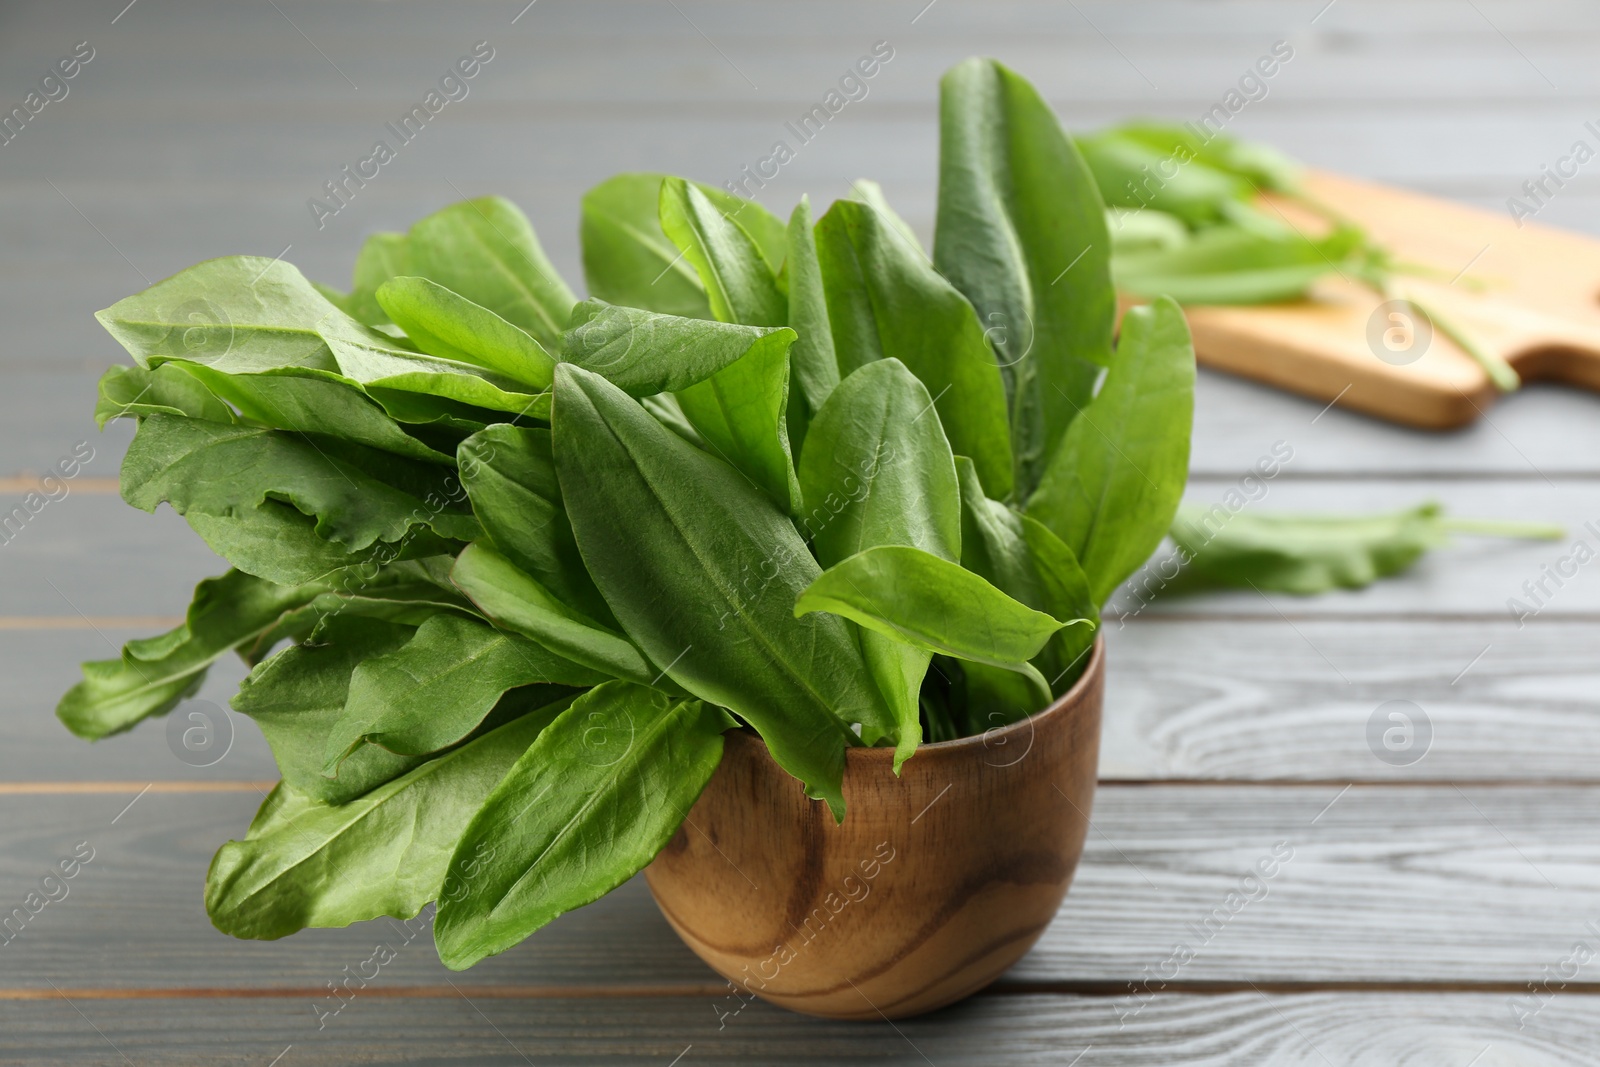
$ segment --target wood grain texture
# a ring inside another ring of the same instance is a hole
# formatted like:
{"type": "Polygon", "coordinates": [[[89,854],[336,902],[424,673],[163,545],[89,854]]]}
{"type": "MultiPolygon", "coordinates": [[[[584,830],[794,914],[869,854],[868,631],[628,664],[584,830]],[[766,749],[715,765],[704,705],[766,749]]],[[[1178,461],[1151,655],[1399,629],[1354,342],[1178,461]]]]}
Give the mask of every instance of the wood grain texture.
{"type": "Polygon", "coordinates": [[[467,987],[425,999],[394,999],[375,983],[318,1028],[320,1002],[298,999],[103,1001],[59,997],[31,1003],[0,1003],[0,1064],[32,1067],[40,1062],[125,1067],[125,1063],[263,1067],[281,1053],[283,1065],[420,1064],[524,1065],[528,1063],[597,1064],[738,1063],[985,1067],[1000,1063],[1059,1067],[1074,1062],[1122,1067],[1229,1067],[1241,1064],[1323,1067],[1330,1063],[1448,1067],[1496,1067],[1576,1067],[1593,1062],[1594,1032],[1600,1025],[1600,997],[1562,994],[1520,1031],[1502,994],[1269,994],[1250,991],[1218,997],[1156,996],[1125,1022],[1108,998],[1038,995],[982,996],[935,1014],[894,1024],[812,1020],[755,1001],[733,1015],[736,1002],[709,996],[607,999],[505,999],[467,987]]]}
{"type": "MultiPolygon", "coordinates": [[[[1099,790],[1083,860],[1064,906],[1033,950],[1004,979],[1009,987],[1125,994],[1149,974],[1160,974],[1179,942],[1195,950],[1167,991],[1285,983],[1300,989],[1328,983],[1520,987],[1560,961],[1599,918],[1600,848],[1590,825],[1600,788],[1584,786],[1439,785],[1104,785],[1099,790]],[[1266,878],[1262,864],[1277,858],[1275,873],[1266,878]]],[[[405,936],[396,923],[378,922],[264,943],[231,941],[208,925],[200,888],[211,854],[225,839],[242,834],[257,803],[250,794],[146,794],[112,824],[137,791],[126,795],[0,796],[0,912],[19,905],[50,866],[84,840],[97,850],[60,903],[49,905],[3,948],[5,987],[313,989],[369,956],[375,943],[405,936]]],[[[638,879],[591,906],[566,915],[523,945],[458,977],[441,968],[425,932],[403,946],[384,981],[438,987],[449,981],[584,992],[638,985],[702,988],[716,979],[674,935],[638,879]]],[[[887,866],[879,881],[919,877],[910,863],[887,866]]],[[[973,802],[952,790],[940,805],[973,802]]]]}
{"type": "Polygon", "coordinates": [[[850,749],[846,754],[843,824],[805,796],[802,784],[779,767],[753,732],[729,734],[722,763],[679,830],[644,873],[665,918],[698,956],[747,993],[797,1011],[832,1018],[907,1018],[944,1006],[984,988],[1027,952],[1056,914],[1079,863],[1094,797],[1105,667],[1105,646],[1097,641],[1080,681],[1049,708],[1022,722],[951,742],[924,746],[895,773],[892,749],[850,749]]]}

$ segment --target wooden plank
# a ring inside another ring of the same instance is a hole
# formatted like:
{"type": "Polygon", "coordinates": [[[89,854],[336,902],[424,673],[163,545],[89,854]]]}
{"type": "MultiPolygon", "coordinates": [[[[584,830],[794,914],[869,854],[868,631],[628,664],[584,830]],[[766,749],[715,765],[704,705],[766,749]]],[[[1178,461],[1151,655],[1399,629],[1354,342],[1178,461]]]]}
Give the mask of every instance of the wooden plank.
{"type": "Polygon", "coordinates": [[[1259,620],[1146,620],[1108,629],[1108,673],[1100,774],[1103,779],[1185,779],[1363,781],[1595,781],[1600,778],[1600,723],[1595,720],[1595,695],[1600,679],[1590,651],[1600,644],[1600,626],[1588,621],[1533,620],[1523,631],[1499,621],[1300,621],[1292,627],[1272,618],[1259,620]],[[1382,746],[1391,710],[1415,720],[1416,735],[1397,751],[1382,746]]]}
{"type": "Polygon", "coordinates": [[[889,1065],[1067,1064],[1073,1061],[1109,1067],[1220,1067],[1225,1064],[1268,1063],[1285,1067],[1325,1067],[1330,1063],[1438,1064],[1444,1067],[1508,1067],[1518,1064],[1580,1065],[1592,1062],[1593,1034],[1600,1021],[1598,998],[1570,993],[1558,998],[1519,1032],[1501,994],[1347,993],[1288,995],[1247,992],[1215,997],[1157,996],[1124,1026],[1105,998],[1039,995],[983,996],[930,1016],[890,1024],[818,1021],[756,1003],[717,1023],[727,1008],[712,998],[503,999],[467,986],[423,999],[386,997],[379,979],[318,1030],[312,1001],[304,999],[102,1001],[75,997],[0,1004],[0,1063],[122,1064],[128,1063],[265,1065],[282,1053],[284,1067],[360,1063],[518,1065],[537,1062],[608,1064],[728,1063],[889,1065]]]}
{"type": "MultiPolygon", "coordinates": [[[[1590,826],[1600,787],[1397,785],[1217,785],[1107,785],[1100,791],[1083,864],[1058,918],[1007,981],[1032,988],[1071,988],[1119,994],[1187,943],[1194,955],[1172,978],[1173,991],[1246,983],[1490,984],[1506,990],[1537,979],[1585,935],[1600,884],[1600,848],[1590,826]],[[1281,861],[1266,880],[1254,873],[1275,856],[1281,861]]],[[[390,922],[306,933],[275,943],[233,942],[211,928],[201,908],[201,884],[212,851],[247,826],[256,799],[248,794],[147,794],[112,824],[134,793],[128,795],[0,796],[0,905],[18,904],[50,866],[84,840],[96,850],[62,902],[48,906],[7,946],[6,986],[131,988],[317,988],[369,954],[375,938],[401,936],[390,922]]],[[[709,972],[679,944],[637,880],[593,906],[565,916],[526,944],[482,965],[459,981],[572,992],[628,984],[704,989],[709,972]]],[[[442,987],[448,977],[422,934],[385,971],[386,983],[442,987]]]]}

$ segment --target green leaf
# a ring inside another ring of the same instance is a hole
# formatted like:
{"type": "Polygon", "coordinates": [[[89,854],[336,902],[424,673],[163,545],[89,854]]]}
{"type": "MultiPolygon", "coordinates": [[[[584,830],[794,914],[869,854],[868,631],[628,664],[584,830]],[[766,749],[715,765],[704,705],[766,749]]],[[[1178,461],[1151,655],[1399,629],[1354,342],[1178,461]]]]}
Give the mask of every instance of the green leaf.
{"type": "Polygon", "coordinates": [[[781,353],[796,340],[793,329],[757,327],[663,314],[591,300],[578,304],[564,343],[563,359],[602,376],[631,396],[640,397],[686,389],[714,375],[751,353],[762,354],[781,353]]]}
{"type": "Polygon", "coordinates": [[[885,219],[862,202],[838,201],[818,223],[816,235],[836,353],[844,376],[878,358],[898,358],[926,385],[953,450],[974,459],[990,495],[1008,497],[1012,486],[1012,456],[1004,386],[994,355],[971,305],[916,249],[910,249],[885,219]]]}
{"type": "Polygon", "coordinates": [[[1165,294],[1186,305],[1251,305],[1299,299],[1316,279],[1345,267],[1358,271],[1351,261],[1363,242],[1359,231],[1346,228],[1314,241],[1292,232],[1274,236],[1228,226],[1216,226],[1195,234],[1187,243],[1172,249],[1148,249],[1119,254],[1113,266],[1118,287],[1128,293],[1151,297],[1165,294]]]}
{"type": "MultiPolygon", "coordinates": [[[[1091,396],[1101,368],[1109,363],[1116,301],[1110,275],[1110,242],[1095,179],[1045,102],[1027,81],[995,61],[972,58],[952,69],[941,81],[940,181],[934,264],[973,304],[1005,377],[1017,497],[1024,500],[1039,480],[1059,439],[1091,396]]],[[[1004,488],[984,473],[989,496],[1005,498],[1004,488]]],[[[951,435],[958,452],[984,462],[951,435]]]]}
{"type": "Polygon", "coordinates": [[[316,534],[356,552],[379,542],[397,542],[420,526],[450,539],[472,540],[479,530],[471,515],[451,505],[461,490],[436,466],[423,466],[347,443],[323,442],[275,430],[154,414],[143,421],[123,462],[121,485],[125,501],[151,513],[165,500],[179,513],[230,517],[272,499],[287,502],[306,515],[316,517],[316,534]]]}
{"type": "Polygon", "coordinates": [[[902,546],[881,546],[864,550],[824,571],[798,598],[793,612],[798,616],[821,611],[844,616],[871,630],[937,653],[1014,670],[1037,655],[1051,635],[1061,628],[1087,619],[1059,620],[1016,601],[979,576],[950,561],[917,548],[902,546]]]}
{"type": "Polygon", "coordinates": [[[163,714],[197,691],[210,665],[232,648],[250,645],[275,627],[282,615],[307,603],[331,587],[322,583],[290,587],[278,586],[235,570],[199,583],[183,624],[161,637],[128,642],[120,659],[84,663],[84,679],[67,692],[57,707],[57,716],[74,735],[93,740],[126,730],[148,717],[163,714]]]}
{"type": "Polygon", "coordinates": [[[452,864],[460,867],[480,860],[473,875],[442,895],[433,928],[440,958],[450,968],[460,970],[516,944],[563,913],[597,900],[643,868],[670,840],[718,766],[723,752],[722,732],[733,724],[719,709],[623,682],[609,682],[578,699],[543,732],[487,799],[462,836],[452,864]]]}
{"type": "Polygon", "coordinates": [[[391,278],[408,273],[407,235],[391,232],[378,232],[366,238],[357,256],[353,272],[352,287],[346,299],[345,308],[358,321],[370,326],[384,325],[391,321],[376,297],[376,290],[391,278]]]}
{"type": "Polygon", "coordinates": [[[1251,587],[1311,596],[1338,588],[1358,589],[1410,567],[1423,553],[1447,541],[1447,530],[1439,504],[1429,502],[1397,513],[1365,516],[1234,514],[1220,507],[1184,506],[1172,525],[1171,534],[1185,561],[1174,590],[1222,587],[1251,587]]]}
{"type": "Polygon", "coordinates": [[[319,805],[282,783],[274,790],[244,840],[227,842],[216,854],[207,877],[205,898],[208,915],[219,930],[239,938],[277,939],[308,927],[340,927],[376,917],[410,918],[441,894],[457,840],[485,799],[563,705],[558,703],[541,713],[523,716],[368,792],[359,798],[338,806],[319,805]]]}
{"type": "Polygon", "coordinates": [[[1181,164],[1169,151],[1155,147],[1116,129],[1076,136],[1075,143],[1091,171],[1106,204],[1139,208],[1153,208],[1181,218],[1191,226],[1220,221],[1226,217],[1226,204],[1247,201],[1254,192],[1247,181],[1193,158],[1181,164]]]}
{"type": "Polygon", "coordinates": [[[460,550],[460,542],[440,537],[420,525],[396,542],[378,542],[359,552],[320,537],[316,531],[317,519],[304,514],[289,504],[269,500],[253,508],[241,509],[223,516],[190,511],[184,519],[215,553],[242,571],[278,584],[298,584],[337,578],[343,573],[365,571],[399,560],[412,560],[460,550]]]}
{"type": "Polygon", "coordinates": [[[783,343],[755,346],[748,354],[703,381],[675,393],[681,409],[709,449],[741,471],[787,512],[798,512],[802,506],[801,493],[792,458],[787,425],[790,373],[788,350],[794,332],[785,329],[778,334],[783,343]]]}
{"type": "MultiPolygon", "coordinates": [[[[840,383],[814,419],[802,459],[799,480],[809,508],[801,526],[812,538],[817,560],[828,568],[862,550],[881,545],[909,545],[955,562],[961,556],[961,507],[953,456],[924,385],[896,359],[888,358],[859,368],[840,383]]],[[[920,741],[918,697],[931,656],[926,650],[869,630],[860,634],[863,655],[895,718],[893,736],[897,736],[896,771],[920,741]]],[[[874,742],[864,729],[863,741],[874,742]]]]}
{"type": "Polygon", "coordinates": [[[576,299],[546,257],[526,216],[511,202],[499,197],[485,197],[456,203],[414,224],[409,232],[407,271],[435,282],[524,330],[548,350],[556,347],[576,299]]]}
{"type": "Polygon", "coordinates": [[[1300,188],[1300,167],[1292,159],[1267,145],[1239,139],[1223,132],[1206,130],[1203,137],[1190,126],[1143,119],[1113,127],[1105,133],[1142,143],[1185,166],[1190,158],[1246,181],[1258,190],[1294,193],[1300,188]]]}
{"type": "Polygon", "coordinates": [[[429,354],[491,371],[538,392],[550,388],[555,361],[532,336],[493,312],[425,278],[402,276],[387,280],[376,292],[377,301],[415,344],[429,354]]]}
{"type": "Polygon", "coordinates": [[[612,629],[616,621],[586,569],[564,508],[554,461],[549,430],[498,425],[486,429],[463,442],[458,451],[461,480],[475,512],[494,547],[566,605],[612,629]]]}
{"type": "Polygon", "coordinates": [[[232,410],[178,363],[149,370],[141,367],[113,366],[102,375],[98,387],[99,397],[95,411],[96,425],[102,430],[112,418],[139,417],[154,414],[170,414],[224,423],[235,421],[232,410]]]}
{"type": "MultiPolygon", "coordinates": [[[[710,308],[697,273],[662,230],[659,211],[664,174],[624,172],[593,187],[583,198],[580,232],[586,281],[591,296],[610,303],[686,317],[711,318],[710,308]]],[[[720,211],[735,219],[756,242],[769,266],[783,263],[785,257],[783,225],[759,205],[708,185],[693,184],[720,211]]]]}
{"type": "MultiPolygon", "coordinates": [[[[225,374],[203,364],[172,362],[157,367],[156,376],[169,371],[189,374],[218,397],[233,405],[246,419],[278,429],[339,438],[402,456],[442,464],[453,463],[453,457],[430,447],[406,433],[384,409],[352,384],[289,373],[225,374]]],[[[202,413],[186,412],[192,418],[208,418],[202,413]]]]}
{"type": "Polygon", "coordinates": [[[477,727],[509,689],[536,684],[588,686],[607,680],[601,673],[579,666],[518,635],[506,633],[474,619],[443,612],[426,620],[404,646],[384,656],[363,661],[353,673],[343,714],[328,733],[324,749],[323,774],[333,776],[344,759],[366,742],[403,755],[425,755],[456,743],[477,727]]]}
{"type": "Polygon", "coordinates": [[[628,639],[562,602],[537,581],[485,543],[475,543],[461,553],[452,572],[452,579],[495,624],[524,635],[560,656],[608,676],[653,685],[661,675],[628,639]]]}
{"type": "MultiPolygon", "coordinates": [[[[1067,690],[1082,672],[1098,626],[1099,614],[1085,574],[1069,548],[1043,524],[983,495],[974,465],[964,456],[955,459],[960,480],[962,509],[961,566],[985,578],[1008,595],[1031,608],[1061,619],[1088,619],[1092,625],[1066,627],[1055,634],[1034,662],[1057,695],[1067,690]]],[[[992,683],[1014,692],[1016,683],[1010,679],[990,679],[992,683]]]]}
{"type": "Polygon", "coordinates": [[[1107,210],[1107,223],[1114,263],[1121,257],[1131,253],[1158,251],[1170,251],[1186,244],[1190,239],[1189,229],[1176,217],[1153,209],[1111,208],[1107,210]]]}
{"type": "Polygon", "coordinates": [[[798,335],[790,350],[789,435],[796,451],[801,450],[807,426],[840,381],[808,197],[802,196],[789,221],[787,240],[789,251],[785,269],[788,287],[788,324],[798,335]]]}
{"type": "Polygon", "coordinates": [[[752,235],[696,186],[680,178],[667,178],[662,182],[660,205],[661,228],[696,272],[707,296],[710,313],[719,321],[757,326],[784,326],[787,320],[787,300],[776,284],[774,264],[768,261],[752,235]]]}
{"type": "Polygon", "coordinates": [[[843,619],[793,619],[793,600],[819,570],[788,518],[732,468],[680,439],[606,380],[567,363],[557,366],[553,431],[554,455],[566,506],[585,563],[624,630],[658,668],[693,695],[730,709],[760,732],[777,762],[842,814],[841,780],[845,746],[855,740],[845,724],[882,721],[887,713],[843,619]]]}
{"type": "Polygon", "coordinates": [[[889,204],[880,184],[869,179],[856,179],[850,185],[850,199],[866,204],[875,212],[900,236],[907,247],[921,253],[924,258],[929,258],[912,228],[889,204]]]}
{"type": "Polygon", "coordinates": [[[339,767],[337,779],[322,776],[324,741],[344,710],[352,673],[361,662],[391,653],[407,643],[416,627],[354,614],[331,616],[313,640],[287,648],[257,666],[231,701],[233,709],[254,719],[271,747],[279,772],[291,788],[322,804],[342,804],[424,763],[426,757],[401,756],[374,745],[363,745],[339,767]]]}
{"type": "Polygon", "coordinates": [[[1102,605],[1113,590],[1149,557],[1164,536],[1180,501],[1187,476],[1193,409],[1194,355],[1185,319],[1176,304],[1164,297],[1150,306],[1130,309],[1123,319],[1118,350],[1099,394],[1067,431],[1026,511],[1056,534],[1082,565],[1095,603],[1102,605]]]}

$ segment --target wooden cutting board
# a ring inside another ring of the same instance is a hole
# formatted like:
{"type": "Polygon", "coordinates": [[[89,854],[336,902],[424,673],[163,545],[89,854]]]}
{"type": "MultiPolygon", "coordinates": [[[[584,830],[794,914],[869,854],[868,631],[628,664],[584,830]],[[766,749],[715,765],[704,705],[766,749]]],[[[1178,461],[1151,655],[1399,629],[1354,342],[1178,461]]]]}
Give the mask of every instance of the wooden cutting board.
{"type": "MultiPolygon", "coordinates": [[[[1306,192],[1363,226],[1400,261],[1425,264],[1442,277],[1396,276],[1402,289],[1454,320],[1484,348],[1502,355],[1526,381],[1551,379],[1600,390],[1600,241],[1525,221],[1520,228],[1508,213],[1488,212],[1397,189],[1325,173],[1307,173],[1306,192]]],[[[1199,362],[1316,399],[1415,427],[1441,430],[1462,426],[1483,415],[1498,395],[1482,368],[1439,331],[1413,322],[1368,289],[1333,274],[1316,285],[1308,301],[1261,307],[1187,307],[1199,362]]],[[[1310,234],[1327,228],[1295,204],[1268,203],[1310,234]]]]}

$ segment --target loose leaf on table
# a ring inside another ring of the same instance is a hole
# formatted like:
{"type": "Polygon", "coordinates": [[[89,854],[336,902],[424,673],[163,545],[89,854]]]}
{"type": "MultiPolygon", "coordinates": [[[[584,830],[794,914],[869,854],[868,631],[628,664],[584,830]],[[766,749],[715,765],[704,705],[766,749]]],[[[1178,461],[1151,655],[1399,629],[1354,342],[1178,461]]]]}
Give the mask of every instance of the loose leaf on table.
{"type": "Polygon", "coordinates": [[[524,330],[548,350],[556,348],[576,299],[547,258],[526,216],[511,202],[499,197],[485,197],[456,203],[412,225],[407,242],[407,272],[424,277],[477,304],[524,330]]]}
{"type": "Polygon", "coordinates": [[[606,378],[629,395],[641,398],[664,392],[683,390],[706,380],[751,353],[782,352],[795,342],[795,331],[783,328],[766,328],[670,315],[590,300],[578,304],[564,342],[562,358],[606,378]]]}
{"type": "Polygon", "coordinates": [[[1067,430],[1025,511],[1060,537],[1087,575],[1094,604],[1103,604],[1112,591],[1148,558],[1164,537],[1186,483],[1193,411],[1194,355],[1185,319],[1177,305],[1164,297],[1150,306],[1130,309],[1123,319],[1118,347],[1100,393],[1067,430]]]}
{"type": "Polygon", "coordinates": [[[1172,525],[1171,534],[1185,562],[1173,591],[1220,587],[1252,587],[1309,596],[1339,588],[1357,589],[1407,568],[1428,550],[1444,543],[1449,532],[1439,504],[1426,503],[1400,512],[1367,516],[1234,514],[1220,508],[1183,507],[1172,525]]]}
{"type": "Polygon", "coordinates": [[[549,389],[555,361],[531,335],[497,314],[426,278],[399,276],[386,281],[377,291],[377,300],[413,343],[429,354],[497,373],[534,391],[549,389]]]}
{"type": "MultiPolygon", "coordinates": [[[[1109,363],[1116,300],[1110,277],[1110,245],[1101,201],[1093,176],[1046,103],[1026,81],[996,61],[972,58],[952,69],[941,81],[940,180],[934,263],[972,303],[995,350],[1006,383],[1018,497],[1025,499],[1040,478],[1059,439],[1091,396],[1102,367],[1109,363]]],[[[1008,495],[986,475],[990,497],[1008,495]]],[[[957,452],[970,455],[957,440],[957,452]]]]}
{"type": "MultiPolygon", "coordinates": [[[[882,545],[907,545],[955,562],[961,556],[961,506],[954,459],[926,388],[898,359],[888,358],[860,367],[839,384],[813,420],[800,470],[801,486],[809,507],[800,527],[811,536],[819,564],[828,568],[864,549],[882,545]]],[[[898,736],[895,769],[913,752],[920,739],[917,698],[931,658],[928,650],[867,629],[860,634],[863,654],[894,715],[898,736]]]]}
{"type": "Polygon", "coordinates": [[[564,507],[553,457],[550,430],[499,425],[490,427],[463,442],[458,450],[460,478],[476,515],[494,547],[566,605],[612,629],[616,620],[590,577],[577,546],[564,507]]]}
{"type": "Polygon", "coordinates": [[[73,734],[93,740],[126,730],[149,716],[164,714],[198,689],[210,665],[231,649],[252,644],[262,634],[274,628],[282,615],[306,604],[332,587],[325,583],[280,587],[238,571],[199,582],[183,624],[161,636],[127,642],[119,659],[84,663],[84,678],[61,699],[56,714],[73,734]]]}
{"type": "MultiPolygon", "coordinates": [[[[1030,607],[1060,619],[1083,618],[1091,621],[1091,626],[1069,626],[1055,633],[1035,662],[1057,695],[1069,688],[1086,665],[1086,654],[1093,642],[1099,617],[1085,574],[1069,548],[1043,524],[983,495],[974,466],[965,456],[955,458],[960,481],[962,512],[961,563],[965,568],[985,578],[1008,595],[1030,607]]],[[[1013,688],[1015,683],[1006,678],[1003,683],[1013,688]]]]}
{"type": "Polygon", "coordinates": [[[1127,293],[1150,297],[1166,295],[1184,304],[1211,305],[1256,304],[1286,301],[1301,297],[1316,279],[1346,267],[1353,273],[1362,269],[1351,260],[1363,247],[1360,231],[1344,228],[1316,240],[1291,232],[1273,235],[1232,227],[1210,227],[1192,236],[1188,242],[1171,249],[1149,248],[1119,254],[1113,265],[1118,287],[1127,293]]]}
{"type": "Polygon", "coordinates": [[[784,267],[788,289],[788,324],[798,335],[790,350],[789,435],[795,451],[801,451],[807,426],[841,379],[834,349],[809,202],[803,195],[790,217],[788,228],[788,258],[784,267]]]}
{"type": "Polygon", "coordinates": [[[328,733],[324,749],[323,774],[333,777],[343,760],[364,743],[375,744],[401,755],[424,755],[454,744],[478,726],[509,689],[538,684],[589,686],[607,680],[604,674],[571,662],[526,639],[464,616],[442,613],[427,619],[405,645],[386,655],[364,661],[354,671],[344,712],[328,733]]]}
{"type": "Polygon", "coordinates": [[[845,375],[874,360],[896,357],[922,381],[934,399],[934,407],[954,452],[973,457],[990,495],[1005,498],[1014,485],[1005,389],[998,365],[972,305],[916,250],[908,248],[889,222],[864,203],[839,200],[818,223],[816,234],[834,344],[841,373],[845,375]]]}
{"type": "Polygon", "coordinates": [[[675,436],[629,397],[598,376],[566,363],[557,368],[553,430],[554,457],[568,514],[584,561],[623,629],[654,664],[690,693],[731,710],[760,732],[777,762],[842,815],[841,781],[845,746],[855,740],[846,723],[881,722],[888,713],[843,619],[794,619],[793,599],[820,571],[790,520],[766,497],[729,466],[675,436]]]}
{"type": "Polygon", "coordinates": [[[151,415],[142,422],[122,465],[121,494],[128,503],[152,513],[163,500],[179,513],[229,517],[272,500],[286,502],[316,520],[315,533],[354,552],[379,542],[397,542],[419,527],[449,539],[470,540],[478,534],[477,521],[450,498],[454,482],[437,466],[419,464],[352,444],[327,441],[320,445],[299,435],[264,428],[221,424],[166,415],[151,415]]]}
{"type": "Polygon", "coordinates": [[[1225,133],[1206,130],[1204,138],[1188,126],[1145,119],[1123,124],[1104,132],[1126,140],[1139,142],[1171,158],[1180,166],[1187,166],[1191,159],[1244,180],[1256,189],[1290,193],[1298,190],[1300,183],[1299,166],[1289,157],[1265,144],[1238,139],[1225,133]]]}
{"type": "Polygon", "coordinates": [[[663,180],[660,195],[660,218],[662,230],[695,271],[706,294],[711,315],[720,321],[759,326],[783,326],[787,320],[787,302],[775,279],[776,264],[768,260],[752,233],[695,185],[677,177],[663,180]]]}
{"type": "Polygon", "coordinates": [[[98,386],[99,396],[95,411],[96,423],[102,430],[111,419],[125,417],[140,417],[153,414],[166,414],[226,423],[235,421],[234,412],[181,364],[163,364],[152,370],[136,366],[113,366],[102,375],[98,386]]]}
{"type": "Polygon", "coordinates": [[[1022,604],[958,564],[911,546],[883,546],[864,550],[824,571],[798,598],[794,610],[797,617],[817,611],[838,614],[879,633],[960,659],[1016,670],[1037,655],[1051,635],[1064,626],[1087,624],[1087,619],[1060,620],[1022,604]]]}
{"type": "Polygon", "coordinates": [[[642,869],[673,836],[721,761],[724,731],[735,725],[725,712],[704,703],[621,682],[610,682],[579,698],[544,731],[489,796],[460,838],[451,867],[477,863],[473,877],[462,879],[441,896],[433,930],[440,957],[449,968],[460,970],[514,945],[562,914],[600,898],[642,869]]]}
{"type": "Polygon", "coordinates": [[[1223,220],[1229,203],[1244,203],[1255,193],[1250,183],[1237,175],[1213,167],[1197,158],[1180,164],[1171,152],[1114,129],[1076,136],[1074,140],[1095,179],[1106,204],[1125,207],[1152,208],[1175,215],[1193,227],[1223,220]]]}
{"type": "MultiPolygon", "coordinates": [[[[660,220],[661,187],[666,176],[652,173],[627,173],[615,175],[588,191],[583,198],[580,233],[586,282],[590,295],[610,303],[687,317],[710,318],[711,311],[697,273],[663,231],[660,220]]],[[[769,264],[775,266],[785,261],[783,225],[758,204],[705,184],[692,183],[714,206],[738,222],[755,241],[769,264]]]]}
{"type": "Polygon", "coordinates": [[[1134,252],[1170,251],[1186,244],[1190,239],[1190,232],[1183,222],[1174,216],[1153,209],[1113,208],[1107,210],[1107,223],[1114,263],[1120,257],[1134,252]]]}
{"type": "Polygon", "coordinates": [[[541,584],[487,544],[477,542],[463,551],[454,564],[452,579],[495,624],[524,635],[558,655],[609,676],[652,686],[661,673],[648,663],[640,651],[622,635],[564,603],[541,584]]]}
{"type": "Polygon", "coordinates": [[[206,883],[205,899],[208,915],[219,930],[239,938],[277,939],[308,927],[340,927],[376,917],[410,918],[439,896],[450,872],[449,861],[463,831],[489,794],[565,704],[559,702],[538,713],[524,715],[340,806],[321,805],[280,782],[243,840],[227,842],[213,859],[206,883]]]}

